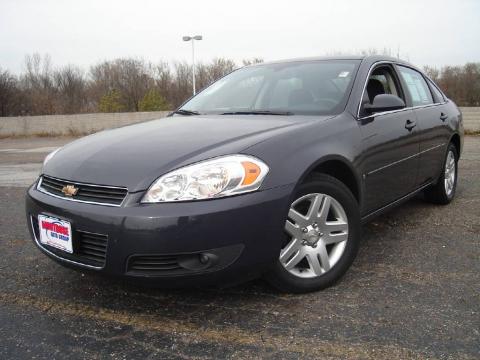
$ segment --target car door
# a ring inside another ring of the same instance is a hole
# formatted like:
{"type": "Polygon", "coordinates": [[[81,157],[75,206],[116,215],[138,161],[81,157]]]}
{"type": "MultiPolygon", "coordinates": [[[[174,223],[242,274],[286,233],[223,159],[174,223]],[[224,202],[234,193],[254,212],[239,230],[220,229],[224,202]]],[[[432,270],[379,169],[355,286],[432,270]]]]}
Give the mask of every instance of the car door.
{"type": "Polygon", "coordinates": [[[418,132],[413,111],[410,107],[393,66],[389,64],[382,63],[372,70],[365,86],[362,102],[359,112],[359,125],[362,133],[363,143],[363,154],[361,163],[364,191],[363,213],[367,213],[380,208],[406,195],[415,188],[419,162],[418,157],[419,147],[418,132]],[[372,103],[375,96],[382,92],[397,95],[406,102],[406,107],[400,110],[383,112],[370,115],[363,109],[366,104],[372,103]],[[383,84],[383,90],[379,83],[383,84]]]}
{"type": "Polygon", "coordinates": [[[406,90],[406,95],[410,98],[416,118],[420,137],[420,151],[419,160],[420,164],[417,182],[419,186],[430,182],[438,177],[443,165],[446,148],[449,140],[450,132],[448,125],[448,109],[444,98],[440,91],[431,83],[419,72],[411,68],[401,65],[397,65],[398,72],[406,90]]]}

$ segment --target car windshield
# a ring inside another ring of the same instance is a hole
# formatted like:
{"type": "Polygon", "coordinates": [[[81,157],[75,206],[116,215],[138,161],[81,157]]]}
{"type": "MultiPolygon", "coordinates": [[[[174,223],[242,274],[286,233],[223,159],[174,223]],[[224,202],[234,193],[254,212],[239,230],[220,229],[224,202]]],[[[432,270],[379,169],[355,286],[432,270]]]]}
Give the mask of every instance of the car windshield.
{"type": "Polygon", "coordinates": [[[339,114],[344,110],[359,63],[357,60],[319,60],[315,61],[299,61],[284,63],[264,64],[246,67],[237,70],[217,81],[184,104],[180,110],[179,114],[230,114],[329,115],[339,114]]]}

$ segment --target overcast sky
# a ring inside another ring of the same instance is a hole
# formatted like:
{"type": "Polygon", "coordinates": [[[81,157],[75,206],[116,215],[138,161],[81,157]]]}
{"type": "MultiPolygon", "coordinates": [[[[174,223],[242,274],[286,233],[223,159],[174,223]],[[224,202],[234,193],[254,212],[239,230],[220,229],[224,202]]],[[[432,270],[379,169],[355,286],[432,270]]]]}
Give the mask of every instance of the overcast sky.
{"type": "Polygon", "coordinates": [[[54,65],[76,64],[85,67],[102,60],[120,57],[136,57],[155,62],[161,60],[190,60],[190,46],[180,40],[182,35],[203,34],[204,40],[197,43],[196,52],[198,60],[208,61],[216,57],[226,57],[238,61],[244,58],[259,57],[268,60],[329,54],[338,51],[346,53],[371,48],[390,48],[394,55],[400,48],[400,56],[420,66],[427,65],[440,66],[448,64],[461,64],[471,61],[480,62],[480,0],[413,0],[393,1],[299,0],[281,1],[243,0],[239,1],[205,0],[188,1],[180,0],[76,0],[0,0],[0,67],[19,73],[23,67],[24,56],[31,53],[50,54],[54,65]]]}

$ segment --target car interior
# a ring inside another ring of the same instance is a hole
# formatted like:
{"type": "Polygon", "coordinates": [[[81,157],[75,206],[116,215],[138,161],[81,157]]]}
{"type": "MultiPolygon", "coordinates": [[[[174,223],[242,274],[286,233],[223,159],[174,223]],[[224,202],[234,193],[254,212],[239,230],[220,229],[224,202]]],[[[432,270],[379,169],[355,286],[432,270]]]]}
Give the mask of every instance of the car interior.
{"type": "Polygon", "coordinates": [[[373,104],[374,97],[380,94],[392,94],[404,99],[400,92],[393,74],[391,68],[383,66],[376,69],[371,74],[367,84],[366,91],[364,94],[364,103],[368,103],[373,104]]]}

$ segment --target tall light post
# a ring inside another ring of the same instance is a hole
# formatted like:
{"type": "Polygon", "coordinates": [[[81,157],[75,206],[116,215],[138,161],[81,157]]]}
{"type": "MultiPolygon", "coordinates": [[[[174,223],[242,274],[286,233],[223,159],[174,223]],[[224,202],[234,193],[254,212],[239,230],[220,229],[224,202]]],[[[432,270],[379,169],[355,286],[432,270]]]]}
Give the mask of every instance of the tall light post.
{"type": "Polygon", "coordinates": [[[198,40],[202,40],[202,36],[201,35],[197,35],[195,36],[183,36],[183,41],[191,41],[192,45],[192,75],[193,91],[193,95],[197,94],[196,93],[195,78],[195,63],[194,44],[195,40],[200,41],[198,40]]]}

